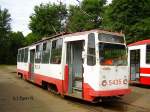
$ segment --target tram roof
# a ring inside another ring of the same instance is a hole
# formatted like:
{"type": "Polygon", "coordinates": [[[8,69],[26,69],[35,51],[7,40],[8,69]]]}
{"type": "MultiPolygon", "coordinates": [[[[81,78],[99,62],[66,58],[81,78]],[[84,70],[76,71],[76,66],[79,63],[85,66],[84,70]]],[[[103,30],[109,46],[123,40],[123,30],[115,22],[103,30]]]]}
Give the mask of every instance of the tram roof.
{"type": "Polygon", "coordinates": [[[128,45],[128,47],[133,46],[142,45],[146,44],[150,44],[150,39],[146,39],[148,40],[143,40],[132,43],[128,45]]]}
{"type": "Polygon", "coordinates": [[[125,35],[121,32],[119,33],[120,32],[115,32],[103,30],[98,29],[94,29],[92,30],[79,32],[71,33],[66,32],[62,32],[58,34],[52,36],[46,37],[43,38],[43,39],[33,43],[30,45],[19,48],[20,49],[26,48],[33,45],[37,44],[46,40],[48,40],[54,38],[63,37],[74,36],[83,35],[96,32],[99,33],[104,33],[114,35],[121,36],[125,35]]]}
{"type": "Polygon", "coordinates": [[[121,33],[117,32],[113,32],[104,30],[97,29],[94,29],[94,30],[85,31],[72,33],[64,32],[62,32],[58,34],[51,36],[47,37],[43,37],[45,38],[41,40],[33,43],[33,44],[31,45],[36,44],[40,42],[54,38],[66,36],[65,37],[71,36],[75,36],[82,35],[95,32],[102,33],[110,34],[119,36],[123,36],[123,33],[119,32],[121,33]]]}

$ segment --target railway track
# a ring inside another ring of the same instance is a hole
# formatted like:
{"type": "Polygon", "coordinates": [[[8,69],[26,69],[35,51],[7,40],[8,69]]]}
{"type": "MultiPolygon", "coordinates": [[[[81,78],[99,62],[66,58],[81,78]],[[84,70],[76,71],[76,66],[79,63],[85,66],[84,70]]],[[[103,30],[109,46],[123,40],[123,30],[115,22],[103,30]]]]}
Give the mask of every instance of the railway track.
{"type": "Polygon", "coordinates": [[[106,101],[97,103],[92,103],[88,102],[73,98],[66,98],[70,100],[68,101],[71,102],[71,103],[82,107],[83,108],[85,108],[89,110],[89,112],[117,112],[115,111],[120,112],[150,112],[150,109],[145,108],[141,106],[136,105],[128,103],[129,102],[125,102],[119,98],[113,99],[115,98],[108,100],[110,101],[106,101]]]}
{"type": "Polygon", "coordinates": [[[145,108],[141,106],[128,103],[129,102],[117,101],[125,105],[130,106],[137,109],[138,111],[138,109],[143,110],[138,112],[150,112],[150,109],[145,108]]]}

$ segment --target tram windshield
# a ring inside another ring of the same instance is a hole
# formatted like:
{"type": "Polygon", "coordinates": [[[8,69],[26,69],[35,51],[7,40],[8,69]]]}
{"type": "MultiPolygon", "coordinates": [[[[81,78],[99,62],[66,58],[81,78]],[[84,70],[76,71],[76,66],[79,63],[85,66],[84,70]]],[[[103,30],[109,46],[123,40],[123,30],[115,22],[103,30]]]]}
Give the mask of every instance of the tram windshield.
{"type": "Polygon", "coordinates": [[[113,35],[109,34],[99,33],[98,36],[99,41],[107,42],[118,43],[124,43],[124,37],[122,36],[113,35]]]}
{"type": "Polygon", "coordinates": [[[100,64],[102,65],[117,66],[126,66],[127,64],[127,56],[126,49],[125,45],[118,44],[114,44],[110,43],[100,42],[99,45],[99,54],[100,64]]]}

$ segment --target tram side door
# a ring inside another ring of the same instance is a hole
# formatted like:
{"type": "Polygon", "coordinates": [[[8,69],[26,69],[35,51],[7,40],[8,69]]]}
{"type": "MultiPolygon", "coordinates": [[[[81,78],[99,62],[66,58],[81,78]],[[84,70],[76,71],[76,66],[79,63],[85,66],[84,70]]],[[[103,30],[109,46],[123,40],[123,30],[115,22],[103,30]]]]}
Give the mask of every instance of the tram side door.
{"type": "Polygon", "coordinates": [[[81,98],[82,98],[82,92],[83,76],[83,65],[82,54],[84,43],[84,41],[82,40],[78,41],[76,41],[68,42],[67,45],[66,59],[66,63],[68,66],[69,73],[68,90],[68,94],[74,97],[81,98]]]}
{"type": "Polygon", "coordinates": [[[130,70],[131,78],[130,76],[131,80],[132,81],[139,81],[140,75],[140,49],[135,49],[137,50],[131,50],[130,53],[130,70]]]}
{"type": "Polygon", "coordinates": [[[29,68],[30,80],[34,80],[33,79],[34,75],[33,77],[34,73],[34,61],[35,53],[35,49],[31,49],[33,50],[30,50],[30,61],[29,68]]]}

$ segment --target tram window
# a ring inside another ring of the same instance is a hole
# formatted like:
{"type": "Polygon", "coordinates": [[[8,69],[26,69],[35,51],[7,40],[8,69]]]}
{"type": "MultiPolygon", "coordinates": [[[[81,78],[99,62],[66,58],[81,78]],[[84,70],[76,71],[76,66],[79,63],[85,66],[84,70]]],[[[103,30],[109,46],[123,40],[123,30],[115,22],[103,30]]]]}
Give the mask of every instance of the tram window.
{"type": "Polygon", "coordinates": [[[130,63],[133,64],[137,63],[137,62],[136,59],[137,61],[136,56],[137,58],[136,54],[136,50],[130,50],[130,63]]]}
{"type": "Polygon", "coordinates": [[[22,55],[22,48],[20,51],[20,61],[21,63],[22,55]]]}
{"type": "Polygon", "coordinates": [[[17,55],[17,62],[21,62],[19,60],[20,57],[18,53],[17,55]]]}
{"type": "Polygon", "coordinates": [[[95,37],[94,33],[92,33],[88,35],[88,45],[87,58],[87,64],[92,66],[96,64],[96,58],[95,54],[96,56],[95,51],[95,37]]]}
{"type": "Polygon", "coordinates": [[[21,55],[20,51],[22,50],[18,50],[17,58],[17,62],[21,62],[21,55]]]}
{"type": "Polygon", "coordinates": [[[115,44],[110,43],[106,43],[100,42],[99,45],[99,55],[100,63],[101,65],[116,66],[126,66],[127,64],[127,60],[126,49],[125,45],[115,44]]]}
{"type": "Polygon", "coordinates": [[[46,51],[47,46],[47,42],[45,43],[43,43],[43,51],[46,51]]]}
{"type": "Polygon", "coordinates": [[[40,63],[41,61],[42,50],[41,47],[42,47],[40,43],[39,45],[36,45],[36,50],[35,59],[35,63],[40,63]]]}
{"type": "Polygon", "coordinates": [[[24,53],[24,62],[27,62],[28,60],[28,48],[25,48],[24,53]]]}
{"type": "Polygon", "coordinates": [[[150,64],[150,45],[147,45],[146,48],[146,63],[149,64],[150,64]]]}
{"type": "Polygon", "coordinates": [[[50,42],[45,42],[47,43],[43,43],[43,47],[42,56],[42,63],[49,63],[50,51],[50,42]]]}
{"type": "Polygon", "coordinates": [[[21,52],[21,62],[24,62],[24,49],[22,49],[21,52]]]}
{"type": "Polygon", "coordinates": [[[61,62],[62,48],[62,39],[60,39],[52,41],[52,46],[51,53],[51,57],[50,62],[53,64],[60,64],[61,62]]]}
{"type": "Polygon", "coordinates": [[[99,41],[113,42],[118,43],[124,43],[124,37],[122,36],[113,35],[101,33],[99,33],[98,36],[99,41]]]}

